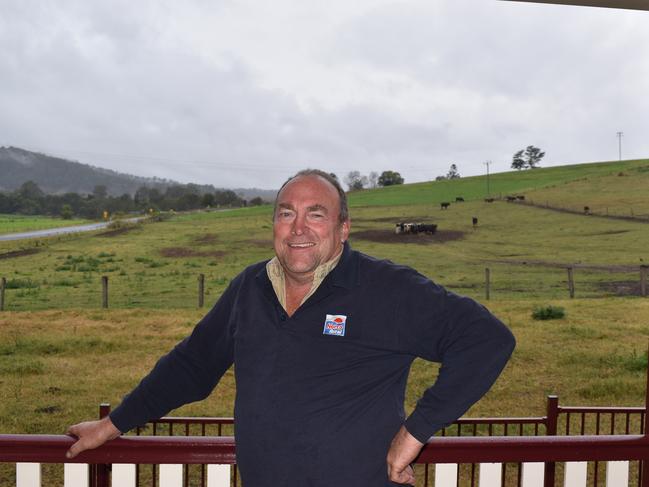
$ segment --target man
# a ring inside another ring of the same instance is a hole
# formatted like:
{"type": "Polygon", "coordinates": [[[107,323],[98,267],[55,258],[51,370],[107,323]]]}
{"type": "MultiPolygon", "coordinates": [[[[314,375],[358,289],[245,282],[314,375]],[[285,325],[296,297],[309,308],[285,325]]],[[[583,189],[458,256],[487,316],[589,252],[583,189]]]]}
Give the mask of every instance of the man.
{"type": "Polygon", "coordinates": [[[352,250],[347,242],[350,226],[345,194],[336,180],[322,171],[308,170],[299,173],[280,188],[275,205],[274,224],[275,259],[250,266],[235,278],[211,311],[198,324],[191,335],[176,346],[106,419],[74,425],[68,431],[79,439],[70,449],[69,456],[94,447],[179,406],[208,396],[224,372],[234,363],[237,386],[235,408],[237,459],[244,487],[373,487],[415,483],[411,464],[430,435],[456,419],[487,391],[499,374],[513,350],[514,338],[504,325],[475,301],[450,293],[409,268],[378,260],[352,250]],[[417,357],[443,363],[438,377],[406,420],[403,407],[406,382],[411,362],[417,357]]]}

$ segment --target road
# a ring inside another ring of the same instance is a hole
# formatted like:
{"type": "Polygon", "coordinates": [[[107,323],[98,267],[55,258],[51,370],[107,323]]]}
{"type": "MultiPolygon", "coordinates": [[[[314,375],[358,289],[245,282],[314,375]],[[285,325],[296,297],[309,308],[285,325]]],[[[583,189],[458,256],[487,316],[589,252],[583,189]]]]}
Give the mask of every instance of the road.
{"type": "MultiPolygon", "coordinates": [[[[102,222],[90,224],[80,225],[65,227],[60,227],[41,230],[17,233],[13,233],[0,235],[0,241],[8,241],[26,239],[47,237],[65,234],[92,231],[108,227],[111,222],[102,222]]],[[[143,219],[138,217],[122,220],[125,222],[136,222],[143,219]]]]}

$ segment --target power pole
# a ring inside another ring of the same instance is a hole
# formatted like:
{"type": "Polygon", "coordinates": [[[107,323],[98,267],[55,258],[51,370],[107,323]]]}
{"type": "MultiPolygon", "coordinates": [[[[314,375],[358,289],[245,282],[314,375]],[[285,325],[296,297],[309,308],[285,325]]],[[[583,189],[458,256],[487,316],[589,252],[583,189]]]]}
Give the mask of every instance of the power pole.
{"type": "Polygon", "coordinates": [[[620,162],[622,159],[622,147],[621,142],[623,134],[623,132],[619,131],[617,133],[618,140],[619,158],[620,162]]]}
{"type": "Polygon", "coordinates": [[[487,168],[487,180],[486,178],[487,184],[487,197],[491,196],[490,195],[490,188],[489,171],[489,167],[492,162],[493,161],[488,161],[484,162],[487,168]]]}

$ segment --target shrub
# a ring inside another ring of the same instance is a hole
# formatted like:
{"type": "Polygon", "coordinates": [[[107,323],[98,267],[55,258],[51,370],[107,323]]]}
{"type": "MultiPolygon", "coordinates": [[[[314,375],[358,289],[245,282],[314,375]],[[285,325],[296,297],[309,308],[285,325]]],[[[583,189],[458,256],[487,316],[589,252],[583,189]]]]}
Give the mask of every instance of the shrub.
{"type": "Polygon", "coordinates": [[[533,310],[532,314],[532,318],[536,320],[542,320],[561,319],[565,317],[565,311],[563,307],[549,305],[544,307],[537,307],[533,310]]]}

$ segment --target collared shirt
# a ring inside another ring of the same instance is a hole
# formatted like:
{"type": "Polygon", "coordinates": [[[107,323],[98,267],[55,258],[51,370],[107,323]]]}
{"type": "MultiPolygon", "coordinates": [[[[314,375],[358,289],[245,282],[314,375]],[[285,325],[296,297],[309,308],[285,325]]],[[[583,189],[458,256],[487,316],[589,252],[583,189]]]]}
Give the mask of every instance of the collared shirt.
{"type": "MultiPolygon", "coordinates": [[[[286,295],[286,282],[284,269],[276,255],[266,265],[266,270],[268,277],[271,282],[276,295],[279,302],[285,310],[287,310],[286,295]]],[[[315,270],[312,285],[309,291],[300,302],[300,306],[311,296],[313,295],[327,275],[335,268],[339,261],[342,254],[342,250],[330,260],[318,266],[315,270]]]]}

